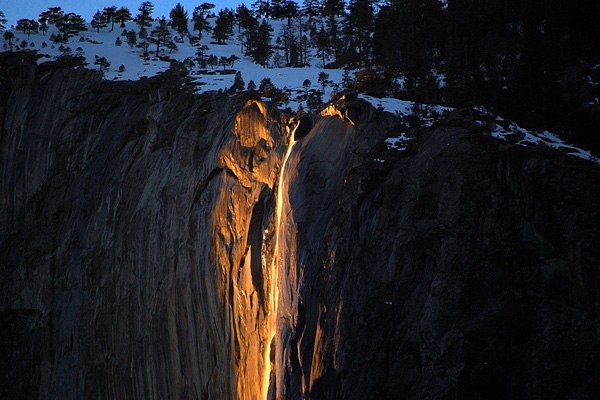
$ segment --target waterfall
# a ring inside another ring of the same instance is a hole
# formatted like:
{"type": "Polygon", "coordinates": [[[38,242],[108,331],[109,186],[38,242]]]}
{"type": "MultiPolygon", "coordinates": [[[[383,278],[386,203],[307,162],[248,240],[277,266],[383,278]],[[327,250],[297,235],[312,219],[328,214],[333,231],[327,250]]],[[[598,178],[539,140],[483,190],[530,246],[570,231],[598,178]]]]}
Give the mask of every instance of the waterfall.
{"type": "Polygon", "coordinates": [[[284,186],[286,165],[295,143],[295,132],[299,124],[297,123],[291,128],[287,128],[288,135],[286,152],[282,160],[276,191],[275,241],[273,248],[273,254],[269,271],[269,284],[267,325],[269,334],[269,341],[264,348],[264,364],[265,368],[263,375],[262,392],[267,400],[269,399],[269,391],[271,379],[275,366],[271,360],[270,355],[275,345],[275,337],[277,330],[277,318],[279,295],[279,264],[285,255],[280,253],[281,223],[285,190],[284,186]],[[269,368],[265,367],[270,364],[269,368]]]}

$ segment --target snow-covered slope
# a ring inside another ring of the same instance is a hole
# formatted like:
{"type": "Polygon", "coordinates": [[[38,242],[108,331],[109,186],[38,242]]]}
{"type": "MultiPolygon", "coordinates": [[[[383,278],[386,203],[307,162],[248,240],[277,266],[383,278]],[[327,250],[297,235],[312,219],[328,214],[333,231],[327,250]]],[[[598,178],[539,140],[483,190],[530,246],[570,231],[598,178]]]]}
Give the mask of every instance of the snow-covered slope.
{"type": "MultiPolygon", "coordinates": [[[[69,47],[72,55],[83,55],[87,61],[87,68],[100,69],[94,62],[99,57],[105,57],[110,64],[104,71],[105,80],[136,80],[162,73],[171,67],[169,59],[180,61],[195,59],[197,47],[205,45],[209,48],[204,52],[207,57],[213,55],[219,58],[235,55],[240,59],[226,70],[218,66],[202,69],[196,64],[190,70],[190,76],[198,92],[226,90],[232,87],[236,71],[240,72],[246,85],[252,80],[258,86],[262,78],[269,78],[274,85],[288,94],[288,100],[282,105],[293,110],[310,108],[306,101],[308,91],[322,91],[321,98],[326,103],[336,91],[343,90],[344,69],[324,69],[320,59],[309,49],[308,66],[301,68],[266,68],[255,63],[241,52],[241,44],[235,33],[226,44],[215,44],[207,34],[197,43],[193,44],[187,39],[177,42],[178,49],[171,52],[161,49],[159,58],[154,54],[155,44],[148,47],[151,53],[149,59],[142,59],[142,49],[129,46],[124,35],[125,30],[140,30],[136,24],[129,22],[124,28],[116,24],[111,32],[109,26],[99,31],[88,25],[88,30],[72,38],[64,46],[69,47]],[[323,87],[317,78],[321,72],[328,74],[328,83],[323,87]],[[116,46],[117,39],[123,43],[116,46]],[[307,87],[305,81],[311,82],[307,87]]],[[[515,140],[522,145],[543,145],[600,164],[599,160],[589,152],[567,144],[549,132],[529,131],[481,109],[474,118],[481,119],[481,125],[490,129],[484,133],[501,140],[515,140]]],[[[27,43],[26,49],[35,50],[44,56],[38,62],[54,60],[62,54],[60,46],[52,43],[49,37],[59,31],[52,25],[47,33],[33,33],[29,36],[21,32],[13,31],[15,38],[9,43],[0,38],[5,50],[23,48],[23,42],[27,43]]],[[[360,94],[361,98],[369,101],[375,108],[407,117],[414,114],[416,109],[414,102],[392,98],[377,98],[360,94]]],[[[452,108],[428,105],[421,110],[420,122],[430,126],[435,118],[450,112],[452,108]]],[[[398,145],[410,139],[410,135],[402,131],[397,138],[388,138],[389,147],[400,151],[406,147],[398,145]]],[[[273,27],[273,43],[281,31],[286,21],[270,20],[273,27]]],[[[148,32],[159,24],[154,22],[148,32]]],[[[209,22],[214,26],[214,18],[209,18],[209,22]]],[[[172,31],[173,38],[179,35],[172,31]]]]}
{"type": "MultiPolygon", "coordinates": [[[[277,88],[287,88],[295,92],[304,92],[311,89],[321,90],[322,86],[318,83],[318,73],[325,71],[329,76],[330,84],[326,87],[322,98],[327,102],[335,85],[342,82],[343,69],[323,69],[318,66],[319,61],[312,57],[313,61],[307,68],[266,68],[256,64],[248,57],[241,54],[241,44],[235,35],[223,45],[213,43],[209,34],[205,36],[193,46],[186,37],[183,42],[177,42],[178,51],[160,50],[160,56],[182,61],[188,58],[195,59],[196,51],[199,46],[207,45],[206,56],[227,57],[235,55],[241,59],[234,64],[233,69],[240,71],[246,84],[252,79],[257,86],[263,78],[268,77],[277,88]],[[306,89],[302,83],[308,79],[312,84],[306,89]]],[[[141,56],[142,50],[128,45],[125,38],[122,34],[124,30],[133,30],[137,32],[140,28],[130,21],[124,28],[117,25],[110,32],[110,27],[104,28],[99,32],[88,25],[88,31],[81,32],[79,36],[72,37],[67,45],[74,54],[80,53],[87,58],[88,68],[101,69],[94,63],[96,56],[107,58],[110,65],[105,71],[105,80],[134,80],[155,75],[168,69],[170,65],[169,60],[163,61],[154,54],[150,54],[150,59],[144,60],[141,56]],[[115,45],[118,37],[123,43],[119,46],[115,45]],[[125,67],[125,71],[118,71],[121,64],[125,67]]],[[[41,58],[40,62],[51,60],[62,54],[58,45],[53,45],[50,39],[51,35],[59,31],[52,25],[47,33],[33,33],[29,36],[21,32],[14,31],[15,37],[11,42],[19,46],[24,39],[28,44],[28,49],[37,50],[46,57],[41,58]],[[45,41],[47,47],[41,47],[45,41]]],[[[216,66],[202,72],[197,64],[190,72],[200,91],[223,90],[230,88],[234,80],[234,73],[222,74],[223,68],[216,66]]],[[[272,20],[274,40],[281,30],[284,22],[272,20]]],[[[150,45],[149,50],[153,53],[156,45],[150,45]]],[[[157,26],[156,21],[148,31],[157,26]]],[[[214,26],[214,18],[208,19],[214,26]]],[[[172,31],[173,36],[179,36],[176,32],[172,31]]]]}

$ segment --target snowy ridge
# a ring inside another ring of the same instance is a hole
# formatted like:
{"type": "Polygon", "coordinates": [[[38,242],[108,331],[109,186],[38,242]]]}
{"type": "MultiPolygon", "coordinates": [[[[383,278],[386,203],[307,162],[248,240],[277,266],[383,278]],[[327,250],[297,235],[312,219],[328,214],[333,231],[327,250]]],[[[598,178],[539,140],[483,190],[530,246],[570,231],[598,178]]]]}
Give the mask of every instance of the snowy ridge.
{"type": "MultiPolygon", "coordinates": [[[[521,127],[513,122],[509,122],[491,112],[483,107],[478,107],[473,110],[475,111],[475,123],[484,128],[483,134],[488,135],[496,139],[511,142],[525,147],[537,145],[544,146],[563,153],[593,162],[600,165],[600,159],[588,151],[566,143],[556,135],[548,131],[531,131],[521,127]]],[[[379,99],[361,95],[365,100],[370,101],[373,105],[394,113],[403,117],[414,115],[415,103],[396,99],[379,99]]],[[[410,142],[416,138],[405,132],[401,132],[397,136],[385,138],[385,142],[388,150],[402,152],[407,150],[410,142]]],[[[422,126],[431,126],[434,121],[438,120],[453,109],[448,107],[425,105],[423,117],[421,117],[422,126]]],[[[374,159],[378,162],[383,163],[384,159],[374,159]]]]}
{"type": "MultiPolygon", "coordinates": [[[[413,115],[415,112],[415,102],[393,98],[378,98],[361,94],[360,98],[364,99],[370,102],[374,107],[378,108],[380,107],[384,110],[398,115],[405,116],[413,115]]],[[[453,111],[454,108],[437,105],[422,105],[421,108],[422,108],[425,126],[430,126],[435,120],[440,115],[453,111]]]]}
{"type": "MultiPolygon", "coordinates": [[[[137,80],[163,73],[171,67],[171,60],[182,62],[195,59],[197,48],[202,45],[207,46],[206,55],[213,55],[218,58],[236,56],[240,58],[229,68],[214,66],[203,69],[196,65],[189,68],[189,75],[198,92],[230,90],[234,82],[235,73],[239,70],[246,86],[251,80],[258,86],[262,78],[269,78],[274,86],[286,93],[286,100],[277,104],[292,110],[312,108],[307,103],[309,93],[321,92],[322,101],[326,104],[333,94],[343,90],[344,69],[323,69],[313,50],[309,51],[309,64],[304,68],[278,67],[266,68],[253,62],[250,58],[241,54],[241,42],[235,35],[224,44],[215,44],[206,37],[194,45],[186,39],[177,41],[178,50],[170,52],[164,49],[159,57],[152,53],[148,59],[141,58],[141,49],[126,44],[125,30],[138,30],[136,23],[128,22],[124,28],[115,24],[113,32],[107,27],[98,31],[87,24],[88,30],[70,38],[64,46],[69,48],[70,55],[85,56],[87,69],[102,69],[106,80],[137,80]],[[101,57],[107,58],[108,66],[101,67],[94,62],[101,57]],[[327,83],[321,84],[318,76],[322,73],[327,73],[327,83]]],[[[496,139],[514,142],[522,146],[541,145],[599,164],[600,160],[588,151],[565,143],[554,134],[546,131],[529,131],[514,123],[510,123],[482,107],[474,109],[480,115],[476,122],[489,129],[488,134],[496,139]]],[[[417,116],[419,126],[428,127],[454,109],[437,105],[417,105],[413,102],[394,98],[377,98],[362,94],[360,98],[370,102],[378,110],[392,113],[404,118],[413,118],[417,116]]],[[[6,50],[26,49],[37,50],[41,56],[39,63],[53,60],[64,53],[64,47],[50,41],[51,34],[59,33],[55,26],[51,25],[45,34],[39,32],[28,35],[18,31],[13,31],[15,37],[9,42],[0,38],[0,42],[6,50]]],[[[389,150],[404,151],[412,138],[405,132],[385,140],[389,150]]],[[[274,30],[274,39],[280,33],[286,21],[271,20],[274,30]]],[[[214,18],[208,18],[209,23],[214,26],[214,18]]],[[[149,31],[159,24],[155,21],[149,31]]],[[[173,37],[178,35],[172,30],[173,37]]]]}
{"type": "Polygon", "coordinates": [[[600,160],[588,151],[566,143],[551,132],[545,131],[531,131],[523,128],[513,122],[509,122],[485,109],[481,107],[476,109],[484,117],[486,122],[481,121],[477,121],[480,125],[489,127],[489,135],[497,139],[513,142],[519,145],[524,146],[540,145],[560,151],[572,156],[578,157],[596,163],[600,165],[600,160]]]}
{"type": "MultiPolygon", "coordinates": [[[[344,69],[323,69],[319,64],[320,60],[312,54],[310,66],[302,68],[266,68],[253,62],[250,58],[241,54],[241,44],[236,35],[224,44],[213,43],[209,37],[205,37],[193,46],[187,38],[176,42],[178,49],[171,52],[161,49],[160,58],[153,54],[145,61],[141,56],[142,50],[127,44],[124,30],[138,31],[139,27],[134,22],[128,22],[124,28],[116,24],[112,32],[108,27],[98,31],[87,24],[88,30],[70,38],[68,43],[63,46],[70,49],[71,55],[80,55],[86,58],[87,68],[100,70],[100,66],[94,64],[97,57],[104,57],[110,65],[103,69],[105,80],[137,80],[164,72],[170,68],[170,59],[182,62],[187,59],[195,59],[197,47],[207,45],[206,56],[227,57],[235,55],[240,59],[226,70],[220,66],[214,66],[203,69],[196,65],[190,69],[190,77],[197,86],[199,92],[227,90],[233,85],[236,70],[240,71],[246,85],[252,80],[258,86],[261,80],[267,76],[277,88],[286,90],[290,94],[288,103],[283,106],[295,109],[301,104],[306,107],[306,93],[317,90],[322,91],[322,99],[326,102],[341,85],[344,69]],[[319,83],[318,78],[320,72],[325,72],[328,76],[328,82],[324,87],[319,83]],[[310,86],[303,85],[306,80],[310,80],[310,86]],[[116,45],[117,39],[121,42],[120,46],[116,45]]],[[[12,45],[0,38],[5,50],[22,48],[21,43],[26,42],[25,48],[38,51],[41,56],[39,63],[53,60],[61,55],[60,45],[54,44],[50,39],[50,35],[59,33],[55,26],[51,25],[47,33],[33,33],[29,36],[20,31],[13,31],[15,38],[11,41],[12,45]]],[[[271,20],[274,30],[274,39],[279,33],[286,22],[271,20]]],[[[148,31],[155,29],[159,22],[154,21],[148,31]]],[[[208,18],[209,23],[214,26],[214,18],[208,18]]],[[[156,45],[151,45],[148,50],[153,51],[156,45]]],[[[179,36],[176,32],[171,30],[173,36],[179,36]]]]}

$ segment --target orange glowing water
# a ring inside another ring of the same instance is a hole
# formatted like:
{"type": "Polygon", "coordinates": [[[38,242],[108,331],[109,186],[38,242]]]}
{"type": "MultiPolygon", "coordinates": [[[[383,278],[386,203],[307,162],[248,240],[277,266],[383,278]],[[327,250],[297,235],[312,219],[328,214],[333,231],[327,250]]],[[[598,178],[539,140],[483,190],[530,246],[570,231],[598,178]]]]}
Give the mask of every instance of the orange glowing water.
{"type": "Polygon", "coordinates": [[[274,340],[276,332],[276,325],[279,296],[279,267],[278,262],[280,258],[279,244],[281,235],[280,228],[283,208],[284,184],[285,171],[287,162],[295,142],[294,138],[296,129],[298,125],[295,125],[289,133],[287,149],[282,161],[278,182],[276,201],[276,214],[275,237],[274,252],[269,272],[270,279],[269,286],[269,304],[267,318],[268,342],[264,347],[263,363],[264,369],[263,374],[262,391],[264,398],[268,400],[268,392],[271,373],[274,367],[270,359],[271,347],[274,346],[274,340]]]}

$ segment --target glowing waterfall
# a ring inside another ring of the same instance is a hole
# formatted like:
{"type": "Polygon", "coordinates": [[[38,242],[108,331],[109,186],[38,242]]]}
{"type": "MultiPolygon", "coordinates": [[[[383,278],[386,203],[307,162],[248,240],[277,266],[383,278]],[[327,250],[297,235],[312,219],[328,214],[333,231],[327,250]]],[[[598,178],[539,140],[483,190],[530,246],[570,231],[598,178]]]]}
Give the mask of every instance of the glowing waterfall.
{"type": "Polygon", "coordinates": [[[267,317],[267,326],[269,341],[264,347],[263,363],[264,367],[262,389],[263,396],[268,400],[268,394],[270,381],[270,377],[274,367],[270,359],[271,347],[274,346],[274,340],[277,330],[277,318],[279,295],[279,266],[278,262],[280,258],[279,244],[280,240],[280,227],[282,215],[284,190],[283,189],[286,165],[295,143],[295,131],[299,124],[298,123],[290,130],[288,127],[288,142],[286,152],[283,158],[277,186],[276,205],[276,215],[274,251],[269,272],[269,293],[268,297],[269,301],[267,317]],[[268,369],[266,365],[270,365],[268,369]]]}

